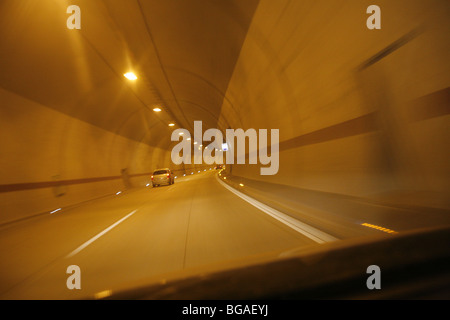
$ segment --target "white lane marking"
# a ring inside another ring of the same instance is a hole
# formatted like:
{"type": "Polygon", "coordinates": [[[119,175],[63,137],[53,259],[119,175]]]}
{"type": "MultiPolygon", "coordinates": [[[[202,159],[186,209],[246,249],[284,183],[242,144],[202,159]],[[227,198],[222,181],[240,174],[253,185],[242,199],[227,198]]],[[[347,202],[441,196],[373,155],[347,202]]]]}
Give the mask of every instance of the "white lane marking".
{"type": "Polygon", "coordinates": [[[66,258],[69,258],[74,256],[93,242],[105,234],[112,229],[138,211],[138,209],[136,209],[110,226],[93,237],[81,245],[66,256],[66,258]]]}
{"type": "Polygon", "coordinates": [[[313,227],[301,222],[294,218],[277,210],[266,205],[254,199],[231,187],[221,180],[216,176],[219,182],[227,189],[260,210],[269,215],[293,229],[318,243],[322,243],[334,241],[339,240],[332,236],[313,227]]]}

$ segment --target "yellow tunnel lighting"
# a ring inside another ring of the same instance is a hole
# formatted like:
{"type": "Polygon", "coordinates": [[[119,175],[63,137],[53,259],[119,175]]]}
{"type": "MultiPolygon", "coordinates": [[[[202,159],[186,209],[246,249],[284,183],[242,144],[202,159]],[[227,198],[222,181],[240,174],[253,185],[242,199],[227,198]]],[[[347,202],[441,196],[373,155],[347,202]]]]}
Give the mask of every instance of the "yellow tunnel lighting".
{"type": "Polygon", "coordinates": [[[153,111],[158,112],[162,111],[159,107],[155,107],[154,109],[153,107],[153,111]]]}
{"type": "Polygon", "coordinates": [[[133,81],[137,79],[137,76],[132,72],[127,72],[129,73],[125,73],[124,75],[128,80],[132,80],[133,81]]]}
{"type": "Polygon", "coordinates": [[[171,127],[175,126],[175,124],[173,123],[169,123],[168,126],[171,127]]]}

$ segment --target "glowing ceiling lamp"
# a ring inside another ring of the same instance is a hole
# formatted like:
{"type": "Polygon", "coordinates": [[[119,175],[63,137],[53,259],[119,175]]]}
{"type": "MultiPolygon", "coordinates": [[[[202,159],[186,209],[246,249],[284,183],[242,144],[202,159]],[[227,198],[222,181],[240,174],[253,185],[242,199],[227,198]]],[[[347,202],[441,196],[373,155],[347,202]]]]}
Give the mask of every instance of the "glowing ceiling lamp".
{"type": "Polygon", "coordinates": [[[133,80],[131,81],[137,80],[137,76],[132,72],[127,72],[129,73],[125,73],[124,76],[129,80],[133,80]]]}

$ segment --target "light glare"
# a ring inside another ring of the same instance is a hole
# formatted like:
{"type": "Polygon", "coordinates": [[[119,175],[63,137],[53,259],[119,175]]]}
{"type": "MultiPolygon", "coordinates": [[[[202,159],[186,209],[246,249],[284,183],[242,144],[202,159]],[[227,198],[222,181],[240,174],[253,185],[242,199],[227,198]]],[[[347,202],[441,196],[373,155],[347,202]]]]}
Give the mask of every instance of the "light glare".
{"type": "Polygon", "coordinates": [[[128,80],[132,80],[133,81],[137,79],[137,76],[132,72],[127,72],[129,73],[125,73],[124,75],[128,80]]]}

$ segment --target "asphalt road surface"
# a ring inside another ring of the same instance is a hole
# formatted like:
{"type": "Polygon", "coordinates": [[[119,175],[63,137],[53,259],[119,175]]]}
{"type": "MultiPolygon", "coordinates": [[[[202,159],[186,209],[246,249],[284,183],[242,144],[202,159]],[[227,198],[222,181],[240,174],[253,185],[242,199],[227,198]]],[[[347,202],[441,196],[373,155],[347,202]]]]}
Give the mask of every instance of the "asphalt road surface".
{"type": "Polygon", "coordinates": [[[163,275],[203,267],[212,265],[226,267],[227,263],[269,253],[318,244],[311,238],[284,224],[226,189],[216,178],[217,172],[207,171],[179,178],[174,185],[155,188],[142,188],[90,202],[74,208],[59,211],[2,227],[0,231],[0,299],[74,299],[87,297],[120,287],[139,286],[147,284],[148,279],[164,279],[163,275]],[[72,265],[79,266],[81,289],[68,289],[66,283],[71,274],[67,273],[67,268],[72,265]]]}

